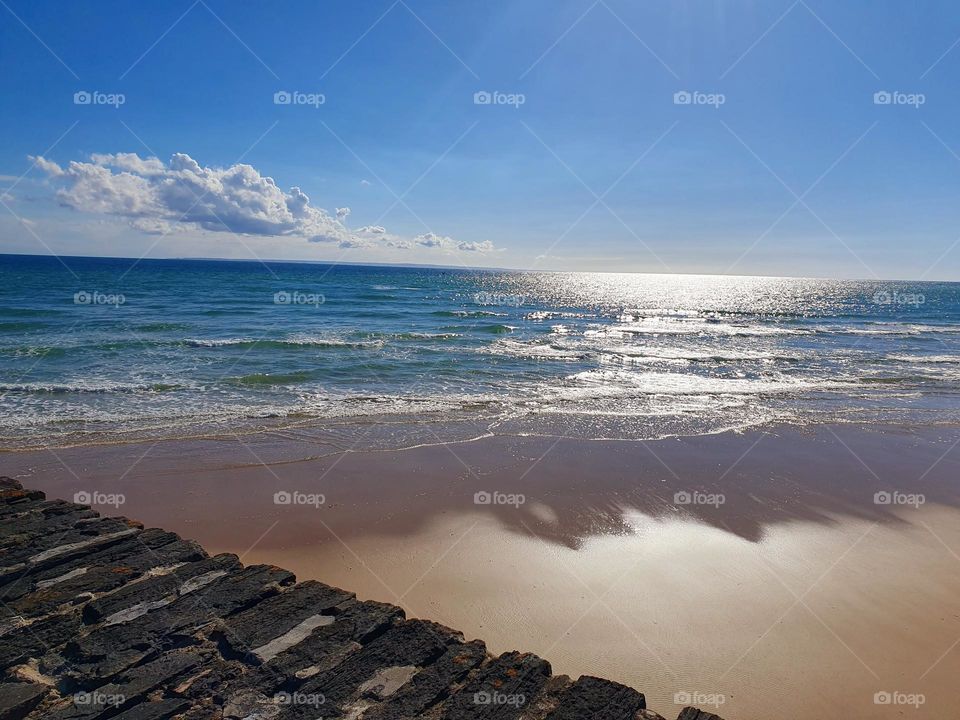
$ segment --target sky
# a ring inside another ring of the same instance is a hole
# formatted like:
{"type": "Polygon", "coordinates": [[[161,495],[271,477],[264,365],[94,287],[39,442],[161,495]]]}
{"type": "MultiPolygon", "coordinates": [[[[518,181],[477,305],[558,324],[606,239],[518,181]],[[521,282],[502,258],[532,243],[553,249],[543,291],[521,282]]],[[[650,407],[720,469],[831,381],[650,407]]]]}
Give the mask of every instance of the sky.
{"type": "Polygon", "coordinates": [[[179,0],[163,3],[1,0],[0,10],[0,253],[421,263],[545,270],[670,272],[960,280],[960,90],[960,5],[946,1],[844,0],[631,1],[625,0],[394,0],[255,3],[179,0]]]}

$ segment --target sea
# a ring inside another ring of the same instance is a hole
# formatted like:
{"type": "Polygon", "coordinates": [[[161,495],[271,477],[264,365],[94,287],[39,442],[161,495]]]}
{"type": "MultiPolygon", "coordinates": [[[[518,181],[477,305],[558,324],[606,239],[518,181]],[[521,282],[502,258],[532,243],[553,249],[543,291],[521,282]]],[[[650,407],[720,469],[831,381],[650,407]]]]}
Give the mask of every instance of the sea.
{"type": "Polygon", "coordinates": [[[310,438],[312,432],[343,449],[391,448],[504,435],[640,440],[744,430],[778,424],[877,423],[909,427],[960,422],[960,283],[855,281],[804,278],[575,272],[565,273],[308,263],[177,259],[172,260],[0,255],[0,449],[13,450],[180,438],[227,437],[262,431],[310,438]]]}

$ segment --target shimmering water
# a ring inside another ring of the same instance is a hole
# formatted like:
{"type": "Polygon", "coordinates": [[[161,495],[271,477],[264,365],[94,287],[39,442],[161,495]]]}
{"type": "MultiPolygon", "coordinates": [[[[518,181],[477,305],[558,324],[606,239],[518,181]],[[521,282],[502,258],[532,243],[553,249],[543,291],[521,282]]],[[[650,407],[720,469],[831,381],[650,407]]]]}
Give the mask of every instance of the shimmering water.
{"type": "Polygon", "coordinates": [[[900,424],[953,423],[960,418],[960,284],[704,276],[579,273],[535,273],[284,263],[66,258],[0,255],[0,440],[5,448],[251,431],[258,428],[336,427],[344,445],[401,444],[500,433],[632,438],[705,433],[777,422],[888,422],[900,424]]]}

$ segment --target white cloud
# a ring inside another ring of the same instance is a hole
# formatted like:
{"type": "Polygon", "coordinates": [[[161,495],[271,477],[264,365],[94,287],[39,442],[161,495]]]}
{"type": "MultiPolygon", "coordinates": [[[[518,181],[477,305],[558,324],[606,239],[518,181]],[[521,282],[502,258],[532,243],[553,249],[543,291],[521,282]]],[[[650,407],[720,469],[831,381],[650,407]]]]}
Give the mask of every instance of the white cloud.
{"type": "Polygon", "coordinates": [[[308,196],[297,186],[283,191],[272,178],[264,176],[249,164],[236,164],[227,168],[204,167],[187,154],[175,153],[167,165],[155,157],[142,158],[135,153],[92,154],[89,162],[70,162],[65,168],[42,157],[33,158],[34,163],[58,185],[57,197],[63,205],[79,211],[123,218],[134,228],[148,234],[163,234],[194,229],[270,237],[301,237],[311,242],[332,243],[344,248],[383,247],[406,249],[416,246],[450,251],[490,252],[495,249],[491,243],[458,242],[449,237],[428,233],[410,240],[391,234],[383,226],[365,226],[353,231],[344,224],[351,212],[349,207],[336,207],[333,214],[312,204],[308,196]]]}
{"type": "Polygon", "coordinates": [[[414,241],[417,245],[430,248],[436,248],[444,250],[456,250],[466,252],[479,252],[483,253],[490,252],[497,250],[491,241],[474,242],[462,241],[457,241],[452,238],[431,232],[415,236],[414,241]]]}

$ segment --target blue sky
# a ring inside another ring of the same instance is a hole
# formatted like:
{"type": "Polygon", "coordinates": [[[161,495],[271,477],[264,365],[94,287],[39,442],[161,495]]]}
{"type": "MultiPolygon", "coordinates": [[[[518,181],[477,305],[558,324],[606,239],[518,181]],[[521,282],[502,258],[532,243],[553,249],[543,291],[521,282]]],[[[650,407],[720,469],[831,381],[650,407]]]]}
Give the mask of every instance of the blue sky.
{"type": "Polygon", "coordinates": [[[232,3],[210,0],[161,3],[3,1],[0,11],[0,134],[0,251],[162,257],[197,256],[429,263],[565,270],[618,270],[941,279],[960,278],[960,94],[960,8],[949,2],[627,2],[623,0],[539,0],[232,3]],[[299,103],[275,104],[275,92],[299,92],[299,103]],[[476,104],[475,92],[502,93],[490,104],[476,104]],[[99,93],[90,104],[75,104],[77,92],[99,93]],[[893,93],[891,103],[875,103],[876,92],[893,93]],[[677,92],[692,93],[689,105],[675,102],[677,92]]]}

